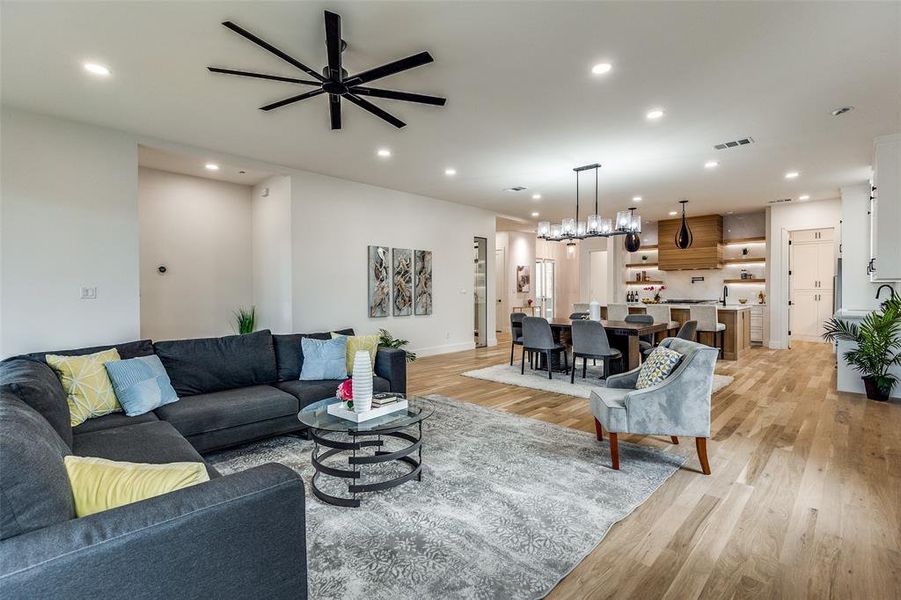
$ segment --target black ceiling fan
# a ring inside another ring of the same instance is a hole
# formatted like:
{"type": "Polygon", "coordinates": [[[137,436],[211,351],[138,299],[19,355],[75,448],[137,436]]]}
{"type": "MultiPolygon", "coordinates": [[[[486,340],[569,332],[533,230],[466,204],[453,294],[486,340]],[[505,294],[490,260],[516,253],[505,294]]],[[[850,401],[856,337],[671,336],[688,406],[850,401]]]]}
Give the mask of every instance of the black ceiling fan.
{"type": "Polygon", "coordinates": [[[341,97],[397,127],[405,127],[405,123],[361,96],[384,98],[441,106],[447,102],[445,98],[400,91],[372,88],[364,84],[410,69],[433,62],[432,56],[426,51],[350,76],[342,66],[342,53],[347,44],[341,37],[341,17],[335,13],[324,11],[328,63],[321,74],[300,62],[279,49],[230,21],[222,22],[224,26],[261,47],[309,75],[314,80],[300,79],[215,67],[207,67],[211,72],[311,86],[319,88],[260,107],[265,112],[325,93],[328,93],[331,130],[342,129],[341,97]]]}

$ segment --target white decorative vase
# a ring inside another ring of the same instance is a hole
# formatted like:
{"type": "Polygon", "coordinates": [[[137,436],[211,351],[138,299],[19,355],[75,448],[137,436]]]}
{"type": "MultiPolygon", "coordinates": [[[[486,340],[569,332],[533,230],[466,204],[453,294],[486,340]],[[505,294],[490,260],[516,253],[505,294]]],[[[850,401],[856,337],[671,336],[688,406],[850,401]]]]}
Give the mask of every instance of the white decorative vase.
{"type": "Polygon", "coordinates": [[[601,321],[600,306],[599,302],[596,300],[592,300],[589,306],[589,316],[590,320],[597,321],[601,321]]]}
{"type": "Polygon", "coordinates": [[[369,351],[362,350],[355,353],[352,374],[353,402],[354,412],[359,413],[367,412],[371,409],[373,386],[373,378],[369,351]]]}

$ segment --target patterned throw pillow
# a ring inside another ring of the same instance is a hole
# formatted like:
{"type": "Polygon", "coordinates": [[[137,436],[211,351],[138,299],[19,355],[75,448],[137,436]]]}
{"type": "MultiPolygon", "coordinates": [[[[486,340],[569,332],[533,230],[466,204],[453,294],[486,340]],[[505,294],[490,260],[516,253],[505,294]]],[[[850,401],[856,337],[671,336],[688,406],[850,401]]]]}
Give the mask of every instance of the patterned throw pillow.
{"type": "Polygon", "coordinates": [[[109,362],[105,365],[117,398],[127,415],[131,417],[147,413],[163,405],[174,402],[179,399],[158,356],[151,355],[131,359],[109,362]]]}
{"type": "Polygon", "coordinates": [[[104,363],[121,360],[117,350],[113,348],[108,350],[81,356],[46,355],[46,362],[57,374],[67,395],[67,402],[71,413],[70,423],[74,427],[89,419],[116,412],[121,412],[122,408],[117,399],[104,363]]]}
{"type": "Polygon", "coordinates": [[[345,337],[347,341],[346,361],[347,375],[352,377],[354,359],[357,351],[368,351],[370,356],[370,365],[373,369],[379,344],[380,336],[376,335],[364,336],[346,336],[333,332],[331,334],[332,339],[340,337],[345,337]]]}
{"type": "Polygon", "coordinates": [[[643,364],[640,370],[635,389],[643,389],[656,385],[664,381],[676,367],[682,358],[682,354],[665,347],[657,347],[651,353],[648,358],[643,364]]]}

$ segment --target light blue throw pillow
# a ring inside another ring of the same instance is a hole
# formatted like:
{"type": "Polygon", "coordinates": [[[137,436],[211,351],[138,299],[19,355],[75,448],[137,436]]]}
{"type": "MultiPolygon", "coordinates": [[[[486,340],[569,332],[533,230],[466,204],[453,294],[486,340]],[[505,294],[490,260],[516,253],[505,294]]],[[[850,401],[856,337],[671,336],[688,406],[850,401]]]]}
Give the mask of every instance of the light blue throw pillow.
{"type": "Polygon", "coordinates": [[[131,359],[107,362],[105,366],[118,401],[128,416],[137,416],[151,411],[163,405],[174,402],[179,399],[158,356],[151,355],[131,359]]]}
{"type": "Polygon", "coordinates": [[[299,380],[320,380],[343,379],[347,377],[346,357],[347,339],[344,335],[330,340],[321,340],[305,337],[301,339],[301,347],[303,362],[299,380]]]}

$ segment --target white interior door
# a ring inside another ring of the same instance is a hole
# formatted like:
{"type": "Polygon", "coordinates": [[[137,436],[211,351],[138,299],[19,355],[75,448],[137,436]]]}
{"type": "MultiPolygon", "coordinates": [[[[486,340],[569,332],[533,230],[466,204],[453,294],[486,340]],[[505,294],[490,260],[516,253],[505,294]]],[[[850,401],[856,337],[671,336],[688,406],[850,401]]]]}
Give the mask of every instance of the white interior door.
{"type": "Polygon", "coordinates": [[[823,341],[822,334],[825,320],[831,316],[833,311],[833,282],[835,257],[831,229],[791,232],[790,269],[790,291],[789,324],[790,340],[823,341]]]}
{"type": "Polygon", "coordinates": [[[509,320],[510,308],[508,305],[508,292],[506,282],[506,258],[505,249],[501,248],[496,250],[496,288],[497,292],[496,313],[496,331],[504,333],[509,332],[509,320]]]}
{"type": "Polygon", "coordinates": [[[538,259],[536,263],[536,275],[535,279],[536,289],[536,300],[540,311],[538,316],[548,319],[554,318],[555,302],[555,261],[548,259],[538,259]]]}
{"type": "Polygon", "coordinates": [[[608,304],[608,253],[606,249],[601,251],[591,251],[589,257],[590,262],[589,277],[589,296],[586,301],[590,302],[596,300],[602,305],[608,304]]]}

